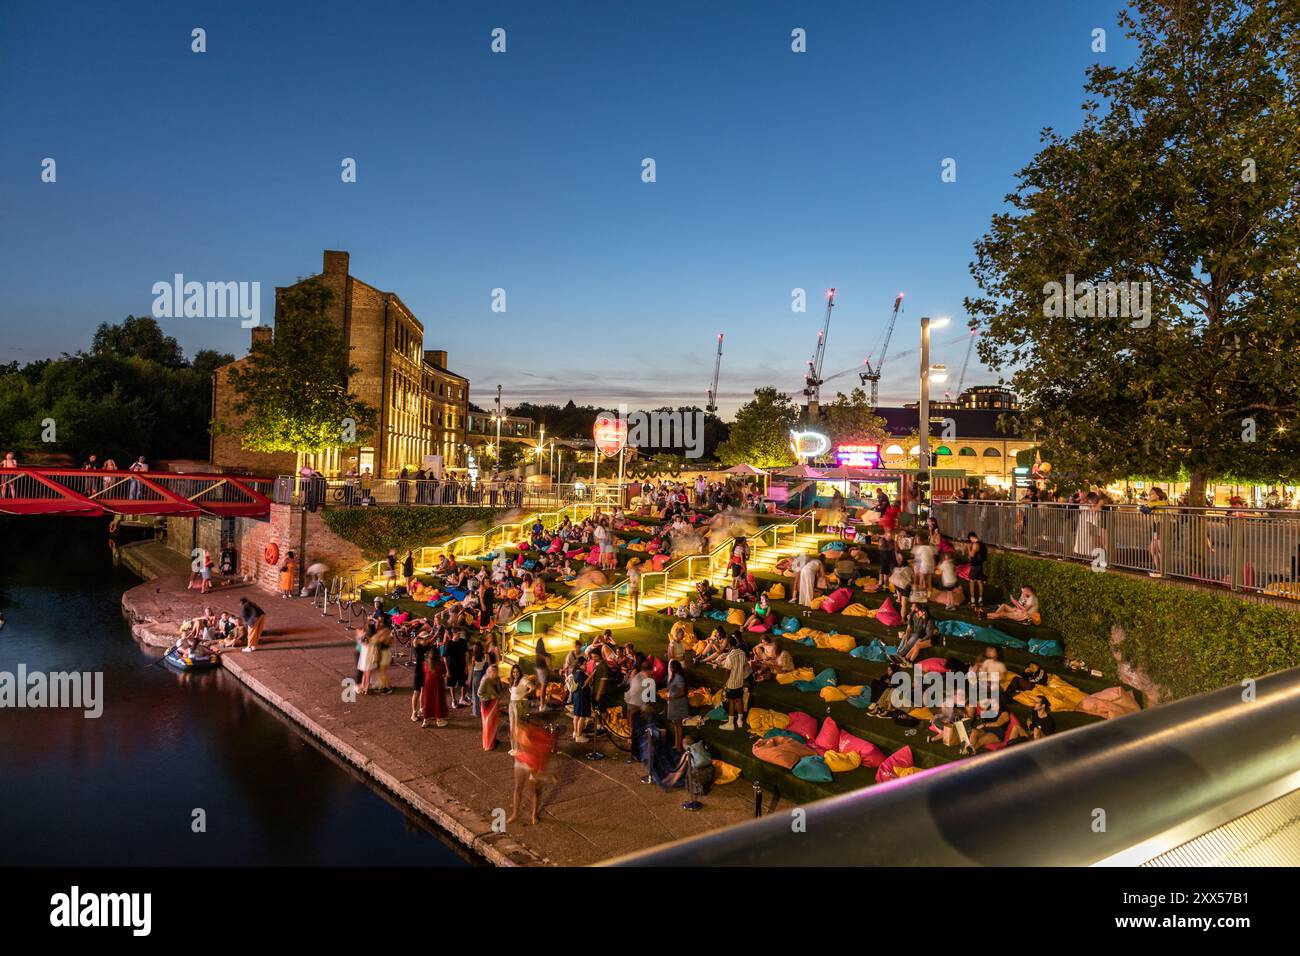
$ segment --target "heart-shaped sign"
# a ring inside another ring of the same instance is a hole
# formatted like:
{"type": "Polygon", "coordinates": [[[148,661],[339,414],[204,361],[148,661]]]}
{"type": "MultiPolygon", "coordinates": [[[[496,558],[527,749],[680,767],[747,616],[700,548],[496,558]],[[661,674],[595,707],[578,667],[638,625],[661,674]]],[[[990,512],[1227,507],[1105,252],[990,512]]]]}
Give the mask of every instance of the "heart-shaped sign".
{"type": "Polygon", "coordinates": [[[625,443],[627,432],[626,423],[617,417],[606,413],[601,413],[597,418],[593,427],[593,436],[596,448],[607,458],[619,454],[625,443]]]}

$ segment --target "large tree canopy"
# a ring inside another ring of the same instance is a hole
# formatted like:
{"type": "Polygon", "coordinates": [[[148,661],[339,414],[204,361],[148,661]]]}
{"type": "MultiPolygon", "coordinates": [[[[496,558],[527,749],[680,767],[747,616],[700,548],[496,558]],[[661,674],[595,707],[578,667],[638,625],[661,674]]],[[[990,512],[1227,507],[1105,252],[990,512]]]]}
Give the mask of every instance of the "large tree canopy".
{"type": "Polygon", "coordinates": [[[983,294],[965,303],[983,327],[979,355],[994,370],[1007,370],[1024,403],[1026,426],[1052,464],[1081,480],[1188,473],[1194,499],[1208,478],[1231,474],[1268,482],[1295,473],[1300,443],[1300,274],[1300,176],[1300,37],[1294,0],[1134,0],[1118,20],[1140,48],[1132,67],[1094,66],[1088,70],[1083,126],[1070,137],[1045,130],[1042,149],[1018,175],[1019,185],[977,246],[971,271],[983,294]],[[1150,282],[1150,322],[1142,315],[1116,315],[1122,299],[1103,300],[1103,315],[1077,290],[1084,284],[1150,282]],[[1049,296],[1072,275],[1079,307],[1049,296]]]}
{"type": "Polygon", "coordinates": [[[346,444],[363,443],[374,431],[377,412],[348,391],[347,380],[359,370],[348,362],[348,347],[342,333],[325,313],[333,293],[318,280],[308,280],[286,290],[277,303],[275,333],[271,340],[254,342],[246,365],[230,370],[230,383],[235,394],[234,409],[248,418],[237,426],[227,422],[213,423],[216,428],[238,430],[244,449],[266,452],[318,452],[346,444]]]}
{"type": "Polygon", "coordinates": [[[760,468],[779,467],[793,463],[795,459],[790,446],[790,432],[797,427],[799,412],[788,395],[779,393],[772,386],[755,389],[754,399],[741,406],[729,430],[729,437],[717,447],[718,458],[726,465],[748,463],[760,468]]]}

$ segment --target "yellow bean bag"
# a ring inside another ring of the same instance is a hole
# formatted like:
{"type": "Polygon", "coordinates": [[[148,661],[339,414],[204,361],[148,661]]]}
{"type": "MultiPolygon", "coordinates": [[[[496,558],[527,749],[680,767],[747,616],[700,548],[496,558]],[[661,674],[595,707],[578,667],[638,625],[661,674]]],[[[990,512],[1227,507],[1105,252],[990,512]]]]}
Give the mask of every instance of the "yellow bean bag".
{"type": "Polygon", "coordinates": [[[692,707],[699,707],[712,706],[713,697],[713,693],[710,689],[703,687],[695,687],[689,689],[687,695],[688,705],[692,707]]]}
{"type": "Polygon", "coordinates": [[[909,715],[920,720],[932,720],[934,716],[931,708],[919,707],[908,711],[909,715]]]}
{"type": "Polygon", "coordinates": [[[877,580],[868,576],[863,576],[854,581],[855,586],[859,588],[865,588],[870,585],[874,585],[878,583],[877,580]]]}
{"type": "Polygon", "coordinates": [[[894,776],[898,778],[906,777],[920,772],[922,768],[913,766],[909,767],[896,767],[893,771],[894,776]]]}
{"type": "Polygon", "coordinates": [[[861,755],[856,752],[842,752],[828,749],[822,756],[829,770],[833,773],[841,773],[851,771],[861,766],[861,755]]]}
{"type": "Polygon", "coordinates": [[[803,667],[789,672],[776,674],[776,681],[781,684],[790,684],[798,680],[811,681],[814,677],[814,670],[810,667],[803,667]]]}
{"type": "Polygon", "coordinates": [[[619,736],[625,737],[630,736],[631,732],[624,709],[620,707],[612,707],[604,710],[604,721],[611,731],[619,736]]]}
{"type": "Polygon", "coordinates": [[[820,637],[826,637],[828,633],[807,626],[803,626],[791,636],[802,638],[812,638],[815,640],[820,637]]]}
{"type": "Polygon", "coordinates": [[[813,598],[810,606],[813,609],[819,609],[825,599],[826,595],[818,595],[813,598]]]}
{"type": "Polygon", "coordinates": [[[859,603],[852,603],[845,608],[841,613],[848,616],[860,616],[864,617],[870,614],[869,609],[859,603]]]}
{"type": "Polygon", "coordinates": [[[823,649],[830,649],[842,652],[852,651],[856,646],[856,640],[850,635],[837,634],[833,635],[824,634],[814,638],[816,646],[823,649]]]}
{"type": "Polygon", "coordinates": [[[829,686],[821,688],[819,692],[822,699],[828,702],[836,702],[845,700],[851,697],[857,696],[862,693],[865,685],[843,685],[839,686],[829,686]]]}
{"type": "MultiPolygon", "coordinates": [[[[1054,712],[1073,711],[1078,710],[1080,704],[1086,695],[1083,691],[1066,681],[1058,675],[1054,674],[1049,676],[1047,684],[1019,694],[1014,698],[1017,702],[1032,707],[1038,697],[1047,697],[1054,712]]],[[[1004,685],[1009,682],[1012,675],[1008,674],[1004,678],[1004,685]]]]}
{"type": "Polygon", "coordinates": [[[713,759],[712,764],[714,771],[714,785],[723,785],[733,782],[740,777],[740,768],[720,760],[713,759]]]}
{"type": "Polygon", "coordinates": [[[786,591],[783,584],[779,582],[771,586],[767,593],[769,600],[783,600],[786,596],[786,591]]]}
{"type": "Polygon", "coordinates": [[[748,715],[747,724],[750,733],[760,737],[772,729],[785,729],[789,722],[789,715],[778,711],[762,708],[751,708],[748,715]]]}
{"type": "Polygon", "coordinates": [[[738,609],[732,608],[727,615],[727,623],[735,626],[743,625],[745,621],[745,615],[738,609]]]}

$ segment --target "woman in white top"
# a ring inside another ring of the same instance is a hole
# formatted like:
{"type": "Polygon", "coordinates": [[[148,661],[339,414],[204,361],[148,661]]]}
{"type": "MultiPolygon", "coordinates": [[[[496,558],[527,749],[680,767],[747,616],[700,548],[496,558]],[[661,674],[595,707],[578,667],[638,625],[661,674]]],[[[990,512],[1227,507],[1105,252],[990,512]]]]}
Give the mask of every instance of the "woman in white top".
{"type": "Polygon", "coordinates": [[[929,543],[929,535],[925,532],[919,532],[912,550],[912,558],[916,577],[915,586],[918,590],[928,591],[930,586],[930,578],[935,568],[936,550],[933,545],[929,543]]]}

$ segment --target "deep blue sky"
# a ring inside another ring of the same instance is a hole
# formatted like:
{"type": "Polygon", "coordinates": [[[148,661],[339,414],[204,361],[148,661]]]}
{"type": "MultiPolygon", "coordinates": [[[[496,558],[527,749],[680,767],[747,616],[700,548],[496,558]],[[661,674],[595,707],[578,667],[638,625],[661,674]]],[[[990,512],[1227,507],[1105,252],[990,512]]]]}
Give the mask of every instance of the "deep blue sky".
{"type": "MultiPolygon", "coordinates": [[[[181,271],[189,280],[260,280],[267,322],[274,288],[319,271],[322,248],[348,249],[354,275],[401,296],[426,325],[426,348],[445,348],[482,403],[503,383],[507,403],[523,399],[636,404],[705,400],[717,331],[727,332],[721,393],[726,413],[761,383],[797,392],[821,323],[824,289],[840,289],[824,372],[853,368],[877,343],[896,291],[908,294],[891,353],[915,349],[919,315],[952,315],[934,358],[958,372],[965,350],[961,309],[973,247],[1047,126],[1076,128],[1085,66],[1100,59],[1127,64],[1134,50],[1113,22],[1122,0],[1024,0],[932,2],[504,3],[42,3],[0,11],[0,362],[85,348],[97,323],[150,311],[152,284],[181,271]],[[809,290],[808,313],[790,312],[791,288],[809,290]],[[508,53],[491,55],[489,32],[506,28],[508,53]],[[42,158],[58,160],[58,183],[39,182],[42,158]],[[190,52],[190,29],[207,29],[208,53],[190,52]],[[790,52],[791,28],[807,29],[808,53],[790,52]],[[342,158],[358,160],[358,183],[340,182],[342,158]],[[1092,28],[1107,28],[1108,53],[1091,52],[1092,28]],[[489,311],[492,288],[507,289],[508,312],[489,311]],[[940,182],[943,158],[957,159],[957,182],[940,182]],[[641,160],[656,159],[658,182],[641,182],[641,160]]],[[[248,334],[235,320],[175,319],[164,323],[189,351],[209,346],[243,354],[248,334]]],[[[886,364],[882,398],[902,402],[915,387],[915,353],[886,364]]],[[[975,368],[967,384],[992,380],[975,368]]]]}

